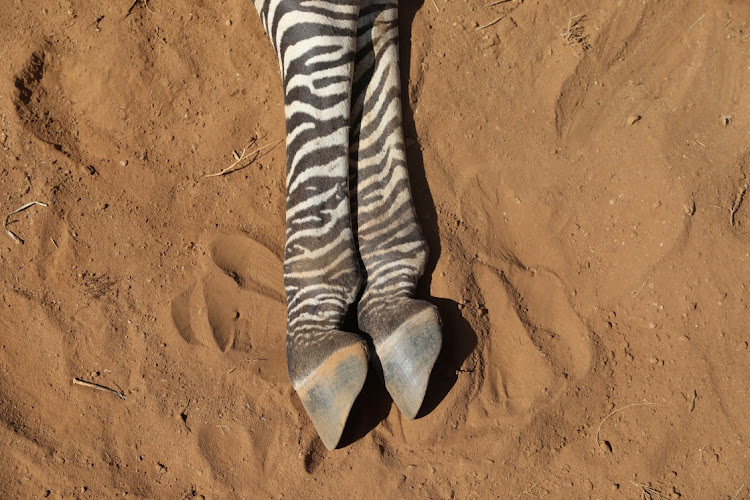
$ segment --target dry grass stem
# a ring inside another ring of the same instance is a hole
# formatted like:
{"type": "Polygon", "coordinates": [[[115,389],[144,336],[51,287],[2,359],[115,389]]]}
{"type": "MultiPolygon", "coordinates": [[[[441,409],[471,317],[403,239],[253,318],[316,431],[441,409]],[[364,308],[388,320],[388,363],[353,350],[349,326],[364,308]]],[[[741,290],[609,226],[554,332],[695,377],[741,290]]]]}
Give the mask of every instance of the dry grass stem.
{"type": "Polygon", "coordinates": [[[501,16],[488,23],[483,25],[476,28],[477,31],[487,28],[496,24],[506,17],[508,15],[506,14],[505,14],[501,16]]]}
{"type": "Polygon", "coordinates": [[[638,296],[642,291],[650,279],[650,276],[641,286],[638,290],[637,290],[630,292],[634,294],[633,300],[634,299],[638,297],[638,296]]]}
{"type": "Polygon", "coordinates": [[[688,31],[690,31],[698,24],[704,19],[705,15],[702,15],[689,27],[688,31]]]}
{"type": "Polygon", "coordinates": [[[73,384],[91,388],[97,390],[109,392],[115,395],[124,401],[126,398],[125,394],[120,389],[119,391],[106,386],[91,382],[86,381],[78,378],[73,378],[73,384]]]}
{"type": "Polygon", "coordinates": [[[625,406],[614,411],[605,417],[600,423],[597,429],[595,437],[596,442],[597,446],[601,451],[606,451],[601,447],[600,440],[600,432],[603,425],[607,420],[623,410],[633,407],[640,406],[654,406],[658,403],[646,402],[642,402],[640,403],[633,403],[625,406]]]}
{"type": "MultiPolygon", "coordinates": [[[[243,359],[241,363],[244,363],[250,361],[266,361],[269,359],[261,357],[257,357],[255,358],[247,358],[243,359]]],[[[227,374],[228,375],[234,372],[237,368],[238,367],[234,367],[228,371],[227,374]]]]}
{"type": "MultiPolygon", "coordinates": [[[[270,147],[274,147],[283,141],[283,139],[276,142],[268,144],[246,153],[248,147],[254,143],[252,142],[242,150],[239,154],[235,151],[232,152],[235,161],[230,165],[221,171],[216,173],[206,174],[205,177],[211,177],[222,176],[237,170],[236,166],[246,160],[253,155],[260,153],[261,151],[270,147]]],[[[254,158],[250,163],[256,159],[254,158]]]]}
{"type": "Polygon", "coordinates": [[[12,232],[8,227],[9,220],[11,216],[15,214],[25,210],[35,205],[38,205],[44,207],[49,207],[46,203],[38,201],[34,201],[27,203],[11,212],[7,214],[4,220],[4,228],[7,234],[17,243],[24,244],[24,240],[12,232]]]}
{"type": "Polygon", "coordinates": [[[743,488],[744,488],[745,484],[743,483],[740,487],[735,494],[733,498],[733,500],[736,500],[743,488]]]}

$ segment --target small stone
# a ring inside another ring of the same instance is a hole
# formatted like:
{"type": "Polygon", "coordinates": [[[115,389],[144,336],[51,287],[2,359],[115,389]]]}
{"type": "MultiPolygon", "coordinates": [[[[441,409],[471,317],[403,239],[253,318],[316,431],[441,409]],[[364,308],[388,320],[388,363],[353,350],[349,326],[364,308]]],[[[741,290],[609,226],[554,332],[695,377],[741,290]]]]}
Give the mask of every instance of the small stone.
{"type": "Polygon", "coordinates": [[[649,358],[649,362],[652,364],[657,364],[659,360],[655,357],[654,358],[653,356],[649,358]]]}
{"type": "Polygon", "coordinates": [[[232,21],[228,19],[225,21],[225,25],[227,26],[231,26],[232,25],[232,21]]]}
{"type": "Polygon", "coordinates": [[[119,162],[120,166],[124,167],[128,165],[128,160],[122,160],[119,162]]]}
{"type": "Polygon", "coordinates": [[[636,123],[641,120],[642,117],[639,115],[631,115],[627,117],[626,121],[627,125],[632,125],[636,123]]]}

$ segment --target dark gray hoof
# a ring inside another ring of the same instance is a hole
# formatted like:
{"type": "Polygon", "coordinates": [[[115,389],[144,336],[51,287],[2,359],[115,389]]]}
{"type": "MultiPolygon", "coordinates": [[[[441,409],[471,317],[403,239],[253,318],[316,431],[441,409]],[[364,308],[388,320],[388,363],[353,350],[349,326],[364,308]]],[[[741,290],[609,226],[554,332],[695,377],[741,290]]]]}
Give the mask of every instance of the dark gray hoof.
{"type": "Polygon", "coordinates": [[[356,343],[338,350],[324,360],[322,364],[296,385],[296,390],[322,441],[329,450],[335,449],[339,442],[352,406],[364,384],[368,368],[368,357],[363,343],[356,343]]]}
{"type": "Polygon", "coordinates": [[[441,322],[435,306],[430,306],[406,319],[397,329],[382,342],[374,344],[381,363],[386,387],[394,402],[405,417],[411,420],[415,418],[422,405],[431,373],[442,345],[441,322]]]}

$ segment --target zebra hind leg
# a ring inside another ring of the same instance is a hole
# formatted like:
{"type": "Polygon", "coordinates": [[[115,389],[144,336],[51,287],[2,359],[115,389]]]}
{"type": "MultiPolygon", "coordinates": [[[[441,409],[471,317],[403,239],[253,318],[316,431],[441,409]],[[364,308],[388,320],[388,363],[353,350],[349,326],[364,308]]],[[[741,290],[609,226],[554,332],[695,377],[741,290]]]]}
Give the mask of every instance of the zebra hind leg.
{"type": "Polygon", "coordinates": [[[349,305],[355,300],[360,284],[360,268],[353,237],[348,192],[348,150],[352,79],[359,0],[256,0],[255,5],[279,59],[284,88],[287,137],[287,191],[284,281],[287,298],[287,360],[290,379],[324,444],[331,450],[337,446],[352,406],[364,383],[368,367],[367,346],[359,336],[339,330],[349,305]]]}
{"type": "Polygon", "coordinates": [[[358,320],[360,328],[371,336],[382,367],[386,387],[402,414],[411,420],[416,417],[422,405],[431,373],[442,344],[441,323],[436,307],[424,301],[414,299],[417,281],[423,272],[427,256],[427,247],[419,227],[410,191],[401,119],[400,83],[398,57],[397,0],[362,0],[359,21],[352,98],[352,126],[350,134],[350,170],[355,231],[358,248],[366,273],[366,286],[358,306],[358,320]]]}

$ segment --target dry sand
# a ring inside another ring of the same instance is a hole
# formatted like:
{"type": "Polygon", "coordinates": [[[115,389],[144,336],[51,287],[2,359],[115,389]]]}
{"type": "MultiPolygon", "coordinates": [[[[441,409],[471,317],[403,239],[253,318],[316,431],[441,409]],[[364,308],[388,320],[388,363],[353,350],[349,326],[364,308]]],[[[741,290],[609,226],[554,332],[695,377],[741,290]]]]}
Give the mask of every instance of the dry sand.
{"type": "Polygon", "coordinates": [[[414,196],[432,254],[420,293],[441,307],[446,339],[422,419],[404,421],[373,375],[354,411],[346,448],[326,452],[288,382],[285,365],[282,269],[285,152],[282,143],[267,148],[229,176],[205,177],[233,163],[232,152],[275,143],[284,137],[281,85],[274,55],[250,2],[4,0],[0,22],[0,217],[31,201],[47,202],[11,216],[9,227],[25,245],[0,232],[0,497],[288,498],[750,498],[750,310],[750,91],[750,3],[737,0],[613,0],[511,1],[488,7],[481,1],[404,2],[401,12],[405,121],[414,196]],[[74,377],[111,388],[124,396],[73,383],[74,377]]]}

